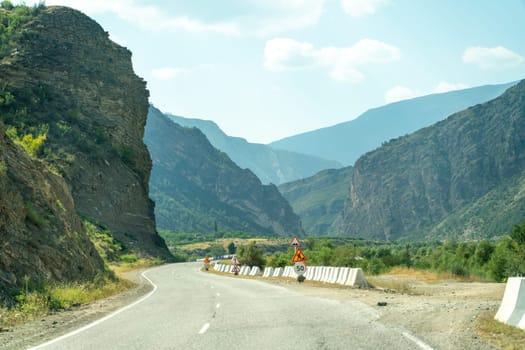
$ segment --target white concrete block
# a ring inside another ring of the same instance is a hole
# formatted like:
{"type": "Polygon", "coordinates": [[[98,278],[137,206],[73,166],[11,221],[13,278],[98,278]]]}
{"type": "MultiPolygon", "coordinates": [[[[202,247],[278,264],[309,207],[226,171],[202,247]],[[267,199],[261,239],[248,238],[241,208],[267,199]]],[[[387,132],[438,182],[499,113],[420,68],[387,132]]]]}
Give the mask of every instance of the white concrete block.
{"type": "Polygon", "coordinates": [[[495,319],[506,324],[513,326],[521,325],[521,328],[525,329],[524,319],[525,317],[525,278],[521,277],[510,277],[507,282],[503,298],[497,313],[496,314],[495,319]]]}
{"type": "Polygon", "coordinates": [[[339,267],[334,267],[334,268],[333,272],[328,281],[328,283],[336,283],[339,273],[341,268],[339,267]]]}
{"type": "Polygon", "coordinates": [[[242,275],[248,275],[251,269],[251,267],[246,265],[242,266],[241,266],[239,274],[242,275]]]}
{"type": "Polygon", "coordinates": [[[266,267],[264,270],[264,272],[262,276],[263,277],[271,277],[273,273],[273,267],[266,267]]]}
{"type": "Polygon", "coordinates": [[[346,267],[342,267],[340,270],[338,278],[336,282],[338,284],[344,284],[348,278],[348,275],[350,268],[346,267]]]}
{"type": "Polygon", "coordinates": [[[312,280],[313,278],[314,273],[315,275],[316,266],[307,266],[305,276],[304,274],[306,280],[312,280]]]}
{"type": "Polygon", "coordinates": [[[351,268],[349,272],[348,278],[346,282],[345,281],[345,285],[354,286],[364,287],[367,286],[367,283],[363,272],[361,268],[351,268]]]}
{"type": "Polygon", "coordinates": [[[257,266],[253,266],[255,267],[252,267],[250,272],[249,275],[252,276],[256,276],[260,275],[260,268],[257,266]]]}
{"type": "Polygon", "coordinates": [[[273,277],[281,277],[283,274],[283,269],[282,267],[279,267],[275,268],[272,278],[273,277]]]}
{"type": "Polygon", "coordinates": [[[284,271],[282,277],[288,278],[291,277],[291,276],[293,269],[291,266],[286,266],[284,269],[284,271]]]}
{"type": "Polygon", "coordinates": [[[313,278],[314,281],[320,281],[323,268],[322,266],[317,266],[313,278]]]}

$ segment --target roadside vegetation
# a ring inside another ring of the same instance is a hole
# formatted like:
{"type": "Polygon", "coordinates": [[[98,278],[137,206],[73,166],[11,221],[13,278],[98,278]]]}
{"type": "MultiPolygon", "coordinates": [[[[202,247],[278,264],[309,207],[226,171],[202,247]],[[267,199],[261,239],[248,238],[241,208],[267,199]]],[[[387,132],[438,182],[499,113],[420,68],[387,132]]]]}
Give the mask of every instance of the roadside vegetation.
{"type": "Polygon", "coordinates": [[[146,268],[162,264],[161,259],[140,257],[133,253],[129,252],[125,245],[114,238],[112,233],[105,227],[85,219],[84,225],[91,240],[105,263],[105,270],[96,275],[93,280],[56,284],[39,285],[26,276],[24,280],[24,288],[17,294],[0,304],[0,330],[11,327],[38,319],[50,313],[67,310],[115,295],[133,287],[133,283],[121,277],[123,273],[133,270],[146,268]]]}
{"type": "MultiPolygon", "coordinates": [[[[470,280],[504,282],[508,276],[525,275],[525,222],[515,226],[509,235],[495,240],[488,240],[461,242],[453,240],[426,242],[414,242],[406,243],[344,238],[311,237],[303,240],[301,247],[307,258],[307,265],[351,267],[361,267],[367,275],[377,275],[387,273],[395,269],[409,271],[431,272],[432,276],[470,280]]],[[[210,235],[191,233],[179,234],[161,230],[161,235],[165,238],[171,250],[180,254],[181,258],[191,261],[207,255],[212,257],[230,254],[236,251],[241,262],[258,262],[253,265],[277,267],[290,266],[294,250],[288,246],[290,238],[261,237],[255,238],[234,238],[237,233],[217,233],[210,235]]]]}

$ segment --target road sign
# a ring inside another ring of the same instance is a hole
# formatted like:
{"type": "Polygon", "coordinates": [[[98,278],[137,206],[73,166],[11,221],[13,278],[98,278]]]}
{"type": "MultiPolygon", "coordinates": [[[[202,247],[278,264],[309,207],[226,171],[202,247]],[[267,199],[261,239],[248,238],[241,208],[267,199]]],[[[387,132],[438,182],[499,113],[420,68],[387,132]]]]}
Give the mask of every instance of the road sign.
{"type": "Polygon", "coordinates": [[[301,245],[301,244],[298,238],[296,237],[298,236],[294,236],[291,241],[290,244],[290,246],[296,247],[300,247],[301,245]]]}
{"type": "Polygon", "coordinates": [[[298,276],[302,276],[306,271],[306,263],[303,261],[299,262],[295,262],[294,266],[294,270],[298,276]]]}
{"type": "Polygon", "coordinates": [[[231,270],[235,273],[239,273],[240,271],[240,267],[238,265],[234,265],[233,270],[231,270]]]}
{"type": "Polygon", "coordinates": [[[232,264],[235,265],[239,265],[239,261],[236,256],[232,256],[234,257],[231,259],[232,264]]]}
{"type": "Polygon", "coordinates": [[[296,263],[297,262],[301,262],[306,261],[306,257],[302,251],[301,249],[297,249],[293,257],[292,262],[296,263]]]}
{"type": "Polygon", "coordinates": [[[205,264],[209,264],[210,262],[210,260],[208,256],[205,256],[204,261],[205,264]]]}

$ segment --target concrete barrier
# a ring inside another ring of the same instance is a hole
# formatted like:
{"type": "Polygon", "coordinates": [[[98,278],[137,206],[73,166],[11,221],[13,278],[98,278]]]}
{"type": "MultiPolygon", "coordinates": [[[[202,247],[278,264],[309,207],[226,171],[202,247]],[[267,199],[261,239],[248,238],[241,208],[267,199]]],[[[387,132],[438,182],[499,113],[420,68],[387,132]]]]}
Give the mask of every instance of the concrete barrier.
{"type": "Polygon", "coordinates": [[[304,275],[306,280],[312,280],[315,273],[315,271],[317,267],[315,266],[307,266],[306,269],[306,273],[304,275]]]}
{"type": "Polygon", "coordinates": [[[291,277],[291,275],[293,268],[290,266],[286,266],[284,269],[282,277],[289,278],[291,277]]]}
{"type": "Polygon", "coordinates": [[[249,275],[252,276],[256,276],[260,275],[260,268],[257,266],[253,266],[255,267],[252,267],[250,272],[249,275]]]}
{"type": "Polygon", "coordinates": [[[338,278],[335,283],[339,284],[343,284],[347,281],[350,268],[346,267],[344,267],[340,269],[340,270],[338,278]]]}
{"type": "Polygon", "coordinates": [[[220,267],[221,264],[217,263],[215,264],[214,265],[214,270],[219,271],[220,267]]]}
{"type": "Polygon", "coordinates": [[[277,269],[276,267],[272,276],[273,277],[281,277],[283,273],[283,268],[281,267],[277,267],[277,269]]]}
{"type": "Polygon", "coordinates": [[[239,274],[242,275],[248,275],[251,269],[251,267],[246,265],[244,266],[242,266],[240,271],[239,274]]]}
{"type": "Polygon", "coordinates": [[[510,277],[507,281],[503,298],[495,318],[497,320],[508,325],[518,327],[525,330],[525,278],[521,277],[510,277]]]}
{"type": "Polygon", "coordinates": [[[346,282],[345,281],[345,285],[352,286],[364,287],[367,286],[367,283],[363,272],[361,268],[351,268],[346,282]]]}
{"type": "Polygon", "coordinates": [[[266,267],[264,270],[262,277],[271,277],[273,273],[273,268],[271,267],[266,267]]]}
{"type": "Polygon", "coordinates": [[[339,267],[335,267],[332,274],[327,282],[333,284],[337,281],[339,274],[341,268],[339,267]]]}
{"type": "Polygon", "coordinates": [[[315,281],[320,281],[322,273],[323,267],[321,266],[316,266],[315,272],[312,279],[315,281]]]}

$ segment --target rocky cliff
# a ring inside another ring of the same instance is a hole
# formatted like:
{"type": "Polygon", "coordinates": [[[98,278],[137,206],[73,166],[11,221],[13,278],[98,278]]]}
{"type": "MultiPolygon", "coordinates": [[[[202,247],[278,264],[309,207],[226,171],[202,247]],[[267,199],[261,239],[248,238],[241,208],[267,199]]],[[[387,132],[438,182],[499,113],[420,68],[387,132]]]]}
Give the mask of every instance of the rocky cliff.
{"type": "Polygon", "coordinates": [[[305,231],[309,235],[323,235],[334,236],[338,234],[339,224],[352,174],[352,166],[339,169],[330,169],[322,171],[310,177],[280,185],[279,190],[289,202],[294,210],[300,217],[305,231]]]}
{"type": "Polygon", "coordinates": [[[215,149],[200,130],[193,128],[185,128],[175,123],[165,116],[159,110],[151,108],[146,128],[145,139],[153,160],[153,169],[151,179],[151,194],[156,203],[157,220],[159,228],[182,232],[242,231],[256,234],[279,235],[299,235],[303,234],[299,218],[274,185],[262,185],[260,181],[250,170],[239,168],[226,154],[215,149]]]}
{"type": "Polygon", "coordinates": [[[342,234],[391,240],[410,237],[448,237],[477,238],[497,235],[510,231],[512,225],[523,221],[525,214],[525,197],[523,193],[525,180],[525,80],[494,100],[475,106],[451,116],[445,120],[408,136],[392,140],[380,148],[361,157],[355,164],[350,192],[346,202],[343,217],[342,234]]]}
{"type": "Polygon", "coordinates": [[[24,287],[24,277],[34,286],[44,282],[61,282],[92,278],[104,269],[102,260],[89,240],[77,215],[68,186],[61,177],[50,172],[40,161],[31,159],[21,148],[13,144],[5,135],[5,128],[0,121],[0,297],[8,295],[10,290],[24,287]]]}
{"type": "Polygon", "coordinates": [[[77,211],[80,215],[107,227],[131,250],[143,255],[156,256],[169,259],[170,255],[164,242],[156,232],[154,216],[154,205],[148,196],[151,161],[143,140],[143,136],[148,107],[148,94],[143,80],[135,75],[132,68],[130,51],[109,40],[108,35],[98,24],[78,11],[62,7],[43,8],[24,18],[10,39],[8,50],[3,50],[0,65],[0,114],[6,125],[16,128],[17,136],[45,134],[47,138],[38,156],[63,177],[70,187],[77,211]]]}

